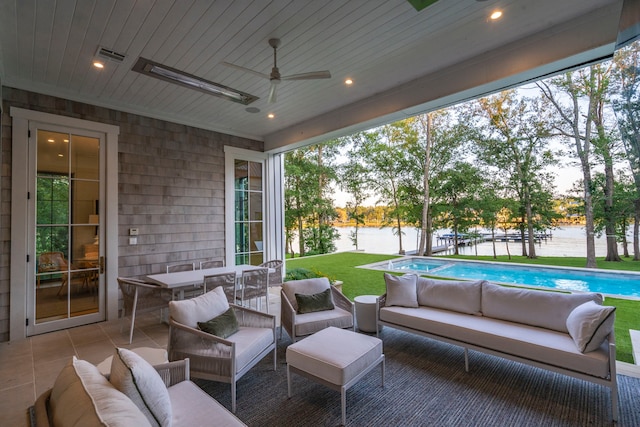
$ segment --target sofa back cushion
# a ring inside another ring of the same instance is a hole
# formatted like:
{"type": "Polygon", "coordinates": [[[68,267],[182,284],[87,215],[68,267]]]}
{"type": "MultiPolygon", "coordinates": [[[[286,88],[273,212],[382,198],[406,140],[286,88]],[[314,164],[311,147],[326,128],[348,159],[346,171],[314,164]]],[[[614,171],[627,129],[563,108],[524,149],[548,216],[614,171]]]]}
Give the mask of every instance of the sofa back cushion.
{"type": "Polygon", "coordinates": [[[417,282],[417,299],[419,305],[442,309],[475,315],[481,315],[481,305],[482,285],[484,281],[467,281],[439,280],[420,277],[417,282]]]}
{"type": "Polygon", "coordinates": [[[144,415],[128,397],[116,389],[100,372],[97,367],[86,361],[76,359],[74,355],[72,360],[59,374],[52,389],[49,405],[51,424],[55,426],[91,426],[96,425],[119,426],[151,426],[144,415]]]}
{"type": "MultiPolygon", "coordinates": [[[[297,312],[299,308],[296,299],[295,294],[308,295],[313,295],[318,294],[330,288],[330,281],[325,277],[318,278],[314,278],[288,281],[282,283],[282,290],[295,311],[297,312]]],[[[333,305],[333,300],[331,295],[331,302],[333,305]]]]}
{"type": "Polygon", "coordinates": [[[172,419],[172,408],[168,390],[158,372],[145,360],[140,356],[132,351],[122,348],[117,348],[113,357],[110,374],[110,382],[120,391],[130,398],[146,417],[152,426],[170,427],[172,419]]]}
{"type": "Polygon", "coordinates": [[[482,312],[484,316],[535,326],[568,333],[566,322],[569,315],[576,307],[591,300],[602,305],[603,299],[602,294],[592,293],[578,293],[570,294],[527,289],[506,287],[486,282],[482,284],[482,312]]]}
{"type": "Polygon", "coordinates": [[[226,296],[222,287],[217,287],[212,290],[192,299],[173,301],[169,301],[169,309],[170,317],[177,322],[193,328],[198,328],[198,322],[205,322],[226,312],[230,307],[226,296]]]}
{"type": "Polygon", "coordinates": [[[388,273],[384,273],[384,277],[386,286],[386,306],[399,306],[413,308],[418,308],[417,289],[417,282],[418,276],[414,274],[405,274],[400,276],[392,275],[388,273]]]}

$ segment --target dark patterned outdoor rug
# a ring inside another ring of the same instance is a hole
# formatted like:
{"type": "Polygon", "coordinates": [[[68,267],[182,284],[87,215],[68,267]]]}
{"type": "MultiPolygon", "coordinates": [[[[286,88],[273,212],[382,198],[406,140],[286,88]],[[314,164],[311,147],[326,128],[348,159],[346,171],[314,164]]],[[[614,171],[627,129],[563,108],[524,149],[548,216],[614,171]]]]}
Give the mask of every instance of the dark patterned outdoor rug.
{"type": "MultiPolygon", "coordinates": [[[[470,350],[470,373],[464,372],[464,357],[462,348],[388,328],[381,333],[386,359],[385,387],[380,386],[380,369],[374,369],[347,391],[347,424],[351,426],[599,426],[616,425],[622,427],[640,426],[640,379],[619,375],[620,414],[618,424],[611,422],[610,394],[608,388],[470,350]]],[[[336,426],[341,424],[340,393],[302,377],[293,374],[293,397],[287,398],[285,350],[290,341],[285,334],[278,347],[278,369],[274,373],[270,355],[239,380],[237,391],[237,416],[249,426],[336,426]]],[[[230,409],[230,385],[208,381],[194,380],[208,393],[230,409]]]]}

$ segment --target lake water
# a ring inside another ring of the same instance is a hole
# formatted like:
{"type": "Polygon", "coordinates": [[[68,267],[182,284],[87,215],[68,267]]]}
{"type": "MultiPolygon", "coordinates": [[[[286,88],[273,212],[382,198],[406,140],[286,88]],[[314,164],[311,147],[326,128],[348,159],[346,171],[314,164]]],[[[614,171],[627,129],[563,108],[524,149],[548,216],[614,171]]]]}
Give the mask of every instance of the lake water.
{"type": "MultiPolygon", "coordinates": [[[[565,226],[552,230],[552,238],[536,244],[536,256],[557,256],[586,257],[586,240],[583,226],[565,226]]],[[[399,249],[398,238],[392,234],[392,228],[360,227],[358,232],[359,240],[358,249],[371,253],[390,254],[397,254],[399,249]]],[[[335,243],[338,252],[356,250],[349,237],[355,227],[337,227],[340,237],[335,243]]],[[[492,242],[486,242],[473,246],[459,247],[459,253],[466,255],[480,255],[492,255],[492,242]]],[[[417,238],[417,230],[410,228],[404,228],[403,247],[406,252],[415,251],[418,245],[417,238]]],[[[603,236],[596,239],[596,256],[606,256],[606,240],[603,236]]],[[[509,252],[513,255],[521,255],[521,242],[508,242],[509,252]]],[[[496,255],[507,255],[506,242],[496,242],[496,255]]],[[[442,229],[438,234],[442,235],[450,231],[442,229]]],[[[622,248],[619,244],[619,252],[622,256],[622,248]]],[[[433,245],[438,246],[438,242],[434,240],[433,245]]],[[[293,248],[298,248],[295,242],[293,248]]],[[[453,252],[444,252],[441,254],[447,254],[453,252]]],[[[628,248],[632,250],[631,243],[628,248]]]]}

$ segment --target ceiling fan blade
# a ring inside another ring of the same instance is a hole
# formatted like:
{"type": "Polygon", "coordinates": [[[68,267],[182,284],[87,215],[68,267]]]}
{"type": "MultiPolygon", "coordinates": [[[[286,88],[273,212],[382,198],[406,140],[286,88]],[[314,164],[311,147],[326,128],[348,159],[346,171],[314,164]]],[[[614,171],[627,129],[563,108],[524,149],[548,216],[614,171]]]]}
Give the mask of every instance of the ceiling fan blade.
{"type": "Polygon", "coordinates": [[[272,82],[270,88],[268,99],[268,103],[275,103],[276,101],[276,95],[277,83],[272,82]]]}
{"type": "Polygon", "coordinates": [[[301,80],[320,79],[324,79],[331,78],[330,72],[326,70],[322,71],[310,72],[285,76],[281,77],[281,80],[301,80]]]}
{"type": "Polygon", "coordinates": [[[222,62],[223,65],[240,70],[245,72],[250,73],[263,78],[270,79],[270,76],[267,74],[258,72],[248,68],[226,62],[222,62]]]}

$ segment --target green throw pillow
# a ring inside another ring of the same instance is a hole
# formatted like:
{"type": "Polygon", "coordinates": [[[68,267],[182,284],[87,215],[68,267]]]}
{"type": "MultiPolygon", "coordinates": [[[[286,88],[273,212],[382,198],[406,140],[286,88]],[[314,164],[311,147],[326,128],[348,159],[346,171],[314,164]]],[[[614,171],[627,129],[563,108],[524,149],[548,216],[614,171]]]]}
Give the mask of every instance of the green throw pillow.
{"type": "Polygon", "coordinates": [[[198,322],[198,327],[203,331],[222,338],[226,338],[232,335],[238,331],[238,323],[233,308],[229,308],[226,312],[206,322],[198,322]]]}
{"type": "Polygon", "coordinates": [[[324,291],[316,294],[307,295],[295,293],[295,296],[298,307],[297,313],[302,314],[320,311],[330,310],[334,310],[330,287],[324,291]]]}

